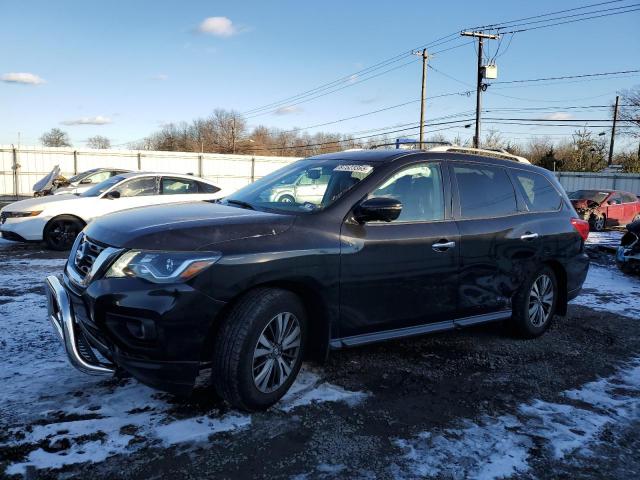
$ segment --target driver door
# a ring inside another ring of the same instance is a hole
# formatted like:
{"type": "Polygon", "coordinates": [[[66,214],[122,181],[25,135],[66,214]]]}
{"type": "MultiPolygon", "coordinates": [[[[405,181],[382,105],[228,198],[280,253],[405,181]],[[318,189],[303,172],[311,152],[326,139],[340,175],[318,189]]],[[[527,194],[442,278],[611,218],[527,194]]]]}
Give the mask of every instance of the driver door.
{"type": "Polygon", "coordinates": [[[624,206],[622,203],[622,198],[620,194],[614,191],[609,197],[606,202],[607,207],[606,208],[607,213],[606,218],[607,222],[607,226],[617,226],[625,224],[625,215],[624,206]]]}
{"type": "Polygon", "coordinates": [[[117,211],[160,203],[158,200],[160,198],[158,194],[158,177],[154,176],[148,176],[146,177],[139,177],[130,179],[118,184],[102,196],[97,203],[96,214],[94,217],[117,211]],[[120,198],[109,198],[107,194],[114,191],[119,192],[120,198]]]}
{"type": "Polygon", "coordinates": [[[399,217],[396,221],[358,223],[349,215],[341,227],[341,264],[340,289],[341,307],[340,338],[439,322],[449,323],[454,316],[457,305],[459,242],[458,228],[451,218],[450,203],[450,191],[447,171],[440,162],[422,162],[403,166],[370,193],[367,198],[386,196],[400,200],[403,206],[399,217]]]}

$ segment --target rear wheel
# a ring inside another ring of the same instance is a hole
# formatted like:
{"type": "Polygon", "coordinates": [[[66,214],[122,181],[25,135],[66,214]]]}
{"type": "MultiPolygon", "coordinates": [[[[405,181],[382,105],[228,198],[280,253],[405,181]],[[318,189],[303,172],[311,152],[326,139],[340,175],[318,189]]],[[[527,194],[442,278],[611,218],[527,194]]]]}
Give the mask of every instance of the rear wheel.
{"type": "Polygon", "coordinates": [[[72,246],[78,234],[81,232],[85,225],[80,219],[72,216],[60,216],[51,220],[46,226],[43,233],[43,238],[50,249],[60,251],[69,250],[72,246]]]}
{"type": "Polygon", "coordinates": [[[634,218],[631,223],[638,222],[640,222],[640,213],[638,214],[634,217],[634,218]]]}
{"type": "Polygon", "coordinates": [[[517,334],[527,338],[533,338],[542,334],[550,325],[556,310],[558,291],[557,281],[554,273],[549,267],[545,266],[529,277],[520,288],[514,297],[512,318],[517,334]]]}
{"type": "Polygon", "coordinates": [[[595,231],[600,232],[604,230],[606,225],[606,217],[603,215],[592,216],[590,223],[591,228],[595,231]]]}
{"type": "Polygon", "coordinates": [[[302,304],[296,295],[285,290],[266,288],[261,288],[247,293],[233,308],[224,320],[216,339],[213,362],[212,381],[217,393],[234,407],[249,411],[264,410],[280,400],[294,382],[302,363],[304,341],[306,337],[306,315],[302,304]]]}

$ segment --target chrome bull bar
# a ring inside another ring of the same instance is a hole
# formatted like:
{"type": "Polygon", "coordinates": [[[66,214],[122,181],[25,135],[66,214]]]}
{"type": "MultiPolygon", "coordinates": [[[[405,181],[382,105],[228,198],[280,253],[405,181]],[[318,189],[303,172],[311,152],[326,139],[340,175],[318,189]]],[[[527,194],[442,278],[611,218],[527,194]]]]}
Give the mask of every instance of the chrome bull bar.
{"type": "Polygon", "coordinates": [[[45,283],[47,299],[48,315],[49,319],[52,324],[57,335],[65,348],[70,364],[84,373],[96,375],[114,373],[115,369],[113,365],[99,361],[92,351],[82,333],[76,329],[80,328],[76,325],[70,298],[57,276],[48,276],[45,283]]]}

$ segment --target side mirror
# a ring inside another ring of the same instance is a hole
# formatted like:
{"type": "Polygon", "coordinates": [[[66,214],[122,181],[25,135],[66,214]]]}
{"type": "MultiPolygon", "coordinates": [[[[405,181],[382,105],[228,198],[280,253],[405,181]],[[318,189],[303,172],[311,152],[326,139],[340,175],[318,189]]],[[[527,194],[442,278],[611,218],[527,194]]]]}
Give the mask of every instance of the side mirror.
{"type": "Polygon", "coordinates": [[[355,219],[360,223],[364,223],[370,221],[382,221],[389,222],[397,219],[402,211],[402,203],[397,199],[386,197],[374,197],[364,201],[355,208],[354,213],[355,219]]]}
{"type": "Polygon", "coordinates": [[[113,190],[105,194],[104,198],[111,199],[116,199],[120,198],[121,195],[119,191],[117,190],[113,190]]]}
{"type": "Polygon", "coordinates": [[[78,183],[82,185],[91,184],[93,183],[91,179],[90,178],[87,178],[83,179],[78,183]]]}

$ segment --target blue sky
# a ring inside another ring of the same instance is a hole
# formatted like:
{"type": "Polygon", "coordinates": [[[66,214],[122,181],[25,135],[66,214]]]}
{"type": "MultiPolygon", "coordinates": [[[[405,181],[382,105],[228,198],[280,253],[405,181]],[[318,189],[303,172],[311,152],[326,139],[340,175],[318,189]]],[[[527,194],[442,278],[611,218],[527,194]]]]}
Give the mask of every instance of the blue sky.
{"type": "MultiPolygon", "coordinates": [[[[261,2],[203,1],[3,1],[2,14],[0,74],[6,81],[0,82],[0,144],[17,143],[20,131],[22,144],[36,144],[41,133],[55,126],[67,130],[75,146],[82,147],[87,137],[98,134],[109,137],[113,144],[124,144],[146,136],[162,124],[206,116],[218,107],[246,111],[334,80],[465,27],[525,17],[597,2],[592,0],[450,2],[406,1],[384,2],[327,0],[320,2],[282,1],[261,2]],[[30,73],[32,77],[14,77],[11,73],[30,73]],[[213,16],[228,19],[205,21],[213,16]]],[[[622,70],[640,69],[640,11],[517,34],[506,51],[506,38],[497,61],[501,81],[622,70]]],[[[250,123],[282,128],[303,127],[359,114],[419,98],[421,66],[417,61],[384,75],[281,112],[250,118],[250,123]]],[[[538,86],[529,84],[511,88],[490,87],[484,98],[485,108],[550,107],[546,112],[491,113],[485,116],[607,118],[608,111],[575,112],[563,107],[612,104],[616,91],[640,84],[639,74],[622,78],[538,86]]],[[[430,63],[439,71],[429,70],[428,96],[469,89],[438,72],[443,72],[464,82],[474,83],[476,54],[471,44],[436,55],[430,63]]],[[[347,133],[419,121],[419,103],[317,129],[347,133]]],[[[474,109],[474,95],[443,97],[427,104],[427,126],[430,119],[474,109]]],[[[569,128],[502,126],[503,136],[525,141],[531,135],[570,133],[569,128]]],[[[471,128],[445,131],[470,136],[471,128]]],[[[435,50],[463,43],[462,38],[435,50]]]]}

